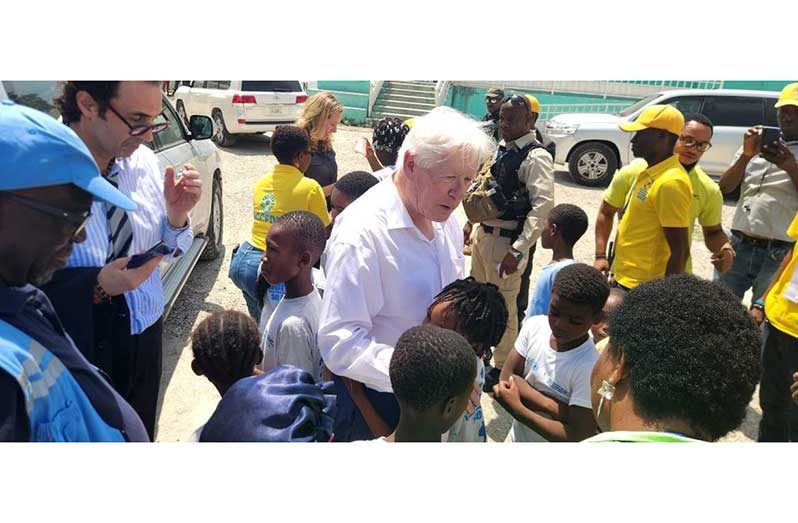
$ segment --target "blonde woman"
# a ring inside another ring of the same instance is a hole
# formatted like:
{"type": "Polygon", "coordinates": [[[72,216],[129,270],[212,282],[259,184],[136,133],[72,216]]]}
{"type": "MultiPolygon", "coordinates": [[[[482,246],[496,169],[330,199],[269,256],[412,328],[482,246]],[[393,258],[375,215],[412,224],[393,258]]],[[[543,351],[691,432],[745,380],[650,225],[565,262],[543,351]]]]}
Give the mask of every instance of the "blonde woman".
{"type": "Polygon", "coordinates": [[[309,134],[312,153],[312,157],[310,166],[305,173],[306,177],[316,180],[322,187],[329,206],[329,198],[337,178],[337,165],[334,151],[332,147],[332,137],[341,121],[343,110],[342,104],[329,92],[321,92],[312,96],[305,102],[302,113],[297,122],[298,126],[306,130],[309,134]]]}

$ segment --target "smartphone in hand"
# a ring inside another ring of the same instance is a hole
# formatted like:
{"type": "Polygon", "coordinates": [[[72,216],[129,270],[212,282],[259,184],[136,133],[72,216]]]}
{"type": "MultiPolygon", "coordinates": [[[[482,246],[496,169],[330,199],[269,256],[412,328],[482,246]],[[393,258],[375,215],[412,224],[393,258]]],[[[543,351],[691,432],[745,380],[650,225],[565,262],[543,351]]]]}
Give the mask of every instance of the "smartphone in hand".
{"type": "Polygon", "coordinates": [[[768,147],[781,138],[781,132],[780,128],[776,127],[763,126],[761,134],[761,145],[763,146],[767,145],[768,147]]]}
{"type": "Polygon", "coordinates": [[[366,156],[366,138],[364,137],[359,137],[356,142],[354,148],[354,152],[355,152],[362,155],[362,156],[366,156]]]}
{"type": "Polygon", "coordinates": [[[174,250],[166,245],[163,241],[160,241],[143,253],[134,255],[130,259],[126,267],[126,268],[131,269],[136,268],[141,266],[151,259],[156,256],[165,256],[171,254],[174,250]]]}

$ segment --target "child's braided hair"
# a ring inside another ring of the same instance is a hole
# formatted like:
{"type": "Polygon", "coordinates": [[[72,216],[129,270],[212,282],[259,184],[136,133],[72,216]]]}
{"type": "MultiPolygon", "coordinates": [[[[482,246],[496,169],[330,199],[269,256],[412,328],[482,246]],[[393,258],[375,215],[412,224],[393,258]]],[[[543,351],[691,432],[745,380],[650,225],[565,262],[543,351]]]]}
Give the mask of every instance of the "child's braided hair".
{"type": "Polygon", "coordinates": [[[231,385],[240,379],[252,375],[255,367],[262,359],[262,352],[260,346],[260,335],[257,324],[249,315],[233,310],[226,310],[212,314],[199,324],[192,334],[192,350],[195,362],[204,375],[213,381],[219,381],[231,385]]]}
{"type": "Polygon", "coordinates": [[[508,312],[504,298],[495,284],[478,282],[472,276],[464,279],[459,279],[446,286],[437,296],[428,309],[428,317],[434,306],[444,302],[451,302],[451,311],[457,315],[455,330],[466,338],[473,346],[479,357],[491,358],[491,347],[499,343],[505,331],[508,319],[508,312]]]}

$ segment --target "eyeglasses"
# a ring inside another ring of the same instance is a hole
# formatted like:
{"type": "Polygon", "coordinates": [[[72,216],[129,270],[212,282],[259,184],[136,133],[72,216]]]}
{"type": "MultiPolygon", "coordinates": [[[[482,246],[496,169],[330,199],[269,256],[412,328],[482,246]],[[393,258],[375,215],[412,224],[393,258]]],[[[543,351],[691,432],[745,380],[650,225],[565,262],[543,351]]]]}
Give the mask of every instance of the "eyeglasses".
{"type": "Polygon", "coordinates": [[[42,213],[62,220],[72,225],[75,229],[71,236],[74,240],[83,230],[88,220],[92,216],[90,211],[79,212],[69,211],[48,205],[38,201],[11,193],[4,192],[0,194],[5,197],[42,213]]]}
{"type": "Polygon", "coordinates": [[[525,106],[527,110],[531,111],[531,107],[529,99],[527,97],[519,95],[512,95],[505,99],[505,103],[509,102],[513,105],[518,105],[518,101],[525,106]]]}
{"type": "Polygon", "coordinates": [[[118,112],[109,103],[108,106],[112,113],[116,115],[122,122],[126,124],[129,129],[129,135],[134,136],[140,136],[150,131],[157,133],[166,129],[169,125],[168,121],[152,124],[136,125],[132,125],[118,112]]]}
{"type": "Polygon", "coordinates": [[[700,142],[691,137],[680,135],[679,140],[687,147],[694,147],[701,152],[705,152],[711,148],[712,144],[709,142],[700,142]]]}

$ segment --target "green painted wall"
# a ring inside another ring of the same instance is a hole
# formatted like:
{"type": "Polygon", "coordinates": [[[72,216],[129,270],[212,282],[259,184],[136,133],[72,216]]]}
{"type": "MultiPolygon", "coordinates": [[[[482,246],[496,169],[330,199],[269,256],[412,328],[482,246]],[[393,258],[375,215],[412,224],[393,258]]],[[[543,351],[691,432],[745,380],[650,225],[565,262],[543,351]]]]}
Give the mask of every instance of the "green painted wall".
{"type": "MultiPolygon", "coordinates": [[[[454,85],[449,90],[445,104],[478,119],[482,118],[486,114],[485,95],[487,89],[454,85]]],[[[505,92],[509,94],[533,94],[542,105],[556,104],[597,103],[632,103],[635,99],[618,97],[604,97],[600,95],[587,95],[565,94],[535,91],[513,89],[505,92]]]]}
{"type": "Polygon", "coordinates": [[[359,93],[368,95],[370,85],[369,81],[334,81],[318,80],[318,88],[322,90],[347,92],[354,93],[359,93]]]}
{"type": "Polygon", "coordinates": [[[793,81],[785,80],[766,80],[760,81],[742,80],[744,81],[736,80],[726,80],[724,83],[724,88],[735,89],[769,90],[770,91],[781,91],[782,88],[793,81]]]}
{"type": "Polygon", "coordinates": [[[319,80],[316,85],[317,89],[307,88],[308,95],[312,95],[322,91],[327,91],[332,93],[344,106],[344,111],[342,122],[348,125],[358,125],[365,126],[367,123],[367,113],[370,81],[327,81],[319,80]]]}
{"type": "MultiPolygon", "coordinates": [[[[445,104],[461,111],[480,120],[486,112],[484,99],[487,88],[471,87],[452,85],[449,90],[445,104]]],[[[553,93],[546,91],[516,90],[507,90],[507,94],[519,94],[524,93],[531,94],[537,97],[541,105],[560,104],[620,103],[626,103],[631,104],[636,98],[620,97],[604,97],[600,95],[553,93]]],[[[734,80],[725,80],[722,88],[780,91],[783,87],[792,82],[785,80],[742,81],[734,80]]],[[[708,82],[704,81],[689,82],[670,80],[664,82],[664,87],[683,88],[687,87],[700,88],[705,88],[708,82]]],[[[650,84],[661,85],[662,81],[645,80],[623,81],[632,84],[650,84]]]]}

